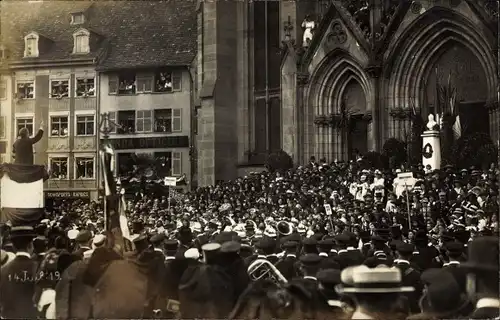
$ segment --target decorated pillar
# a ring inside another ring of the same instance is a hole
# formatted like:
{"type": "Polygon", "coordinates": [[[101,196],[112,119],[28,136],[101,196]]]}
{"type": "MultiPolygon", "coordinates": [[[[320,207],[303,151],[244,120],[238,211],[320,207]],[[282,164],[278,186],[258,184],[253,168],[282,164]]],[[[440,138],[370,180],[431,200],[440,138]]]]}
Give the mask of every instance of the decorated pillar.
{"type": "Polygon", "coordinates": [[[439,126],[434,120],[434,116],[429,114],[429,121],[427,124],[427,130],[423,132],[422,136],[423,140],[422,159],[422,164],[425,166],[430,165],[432,170],[441,169],[441,150],[439,126]]]}

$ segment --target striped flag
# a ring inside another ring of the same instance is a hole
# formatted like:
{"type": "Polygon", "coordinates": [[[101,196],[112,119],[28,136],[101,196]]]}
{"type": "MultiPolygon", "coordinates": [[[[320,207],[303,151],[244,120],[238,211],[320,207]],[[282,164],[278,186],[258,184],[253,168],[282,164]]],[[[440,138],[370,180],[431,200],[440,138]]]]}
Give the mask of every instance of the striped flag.
{"type": "Polygon", "coordinates": [[[106,222],[105,229],[111,233],[113,237],[114,248],[117,252],[122,253],[124,249],[124,240],[121,226],[120,207],[120,197],[116,191],[116,182],[114,178],[114,150],[109,144],[101,144],[100,157],[105,196],[105,220],[106,222]]]}
{"type": "Polygon", "coordinates": [[[9,220],[13,225],[26,224],[36,224],[44,212],[44,203],[43,182],[47,177],[47,173],[44,166],[36,165],[5,164],[0,164],[0,187],[1,191],[0,218],[0,222],[5,223],[9,220]]]}

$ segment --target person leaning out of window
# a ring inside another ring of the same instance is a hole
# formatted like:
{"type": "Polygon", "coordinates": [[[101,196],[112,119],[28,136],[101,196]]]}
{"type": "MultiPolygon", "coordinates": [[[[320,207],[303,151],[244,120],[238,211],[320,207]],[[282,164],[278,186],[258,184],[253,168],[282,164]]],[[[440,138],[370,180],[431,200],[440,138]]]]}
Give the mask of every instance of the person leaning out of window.
{"type": "Polygon", "coordinates": [[[44,125],[43,120],[40,124],[40,128],[37,133],[34,137],[29,137],[29,130],[26,128],[21,128],[19,131],[19,135],[18,139],[14,142],[13,149],[13,153],[15,157],[15,164],[34,165],[33,145],[40,141],[43,136],[44,130],[44,125]]]}

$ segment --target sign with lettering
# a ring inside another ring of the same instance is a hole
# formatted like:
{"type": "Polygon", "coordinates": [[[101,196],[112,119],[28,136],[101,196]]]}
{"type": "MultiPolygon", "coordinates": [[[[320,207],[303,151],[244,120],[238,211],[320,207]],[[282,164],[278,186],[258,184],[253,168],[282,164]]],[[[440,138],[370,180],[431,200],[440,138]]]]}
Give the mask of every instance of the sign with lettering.
{"type": "Polygon", "coordinates": [[[177,178],[175,177],[165,177],[164,180],[164,184],[167,186],[176,186],[177,184],[177,178]]]}
{"type": "Polygon", "coordinates": [[[47,191],[45,192],[45,196],[46,198],[59,199],[63,199],[78,198],[89,199],[90,197],[90,191],[47,191]]]}
{"type": "Polygon", "coordinates": [[[189,147],[189,136],[163,136],[161,137],[133,138],[119,138],[109,139],[109,141],[115,150],[138,149],[144,149],[167,148],[184,148],[189,147]]]}
{"type": "Polygon", "coordinates": [[[325,211],[327,216],[331,216],[332,214],[332,210],[330,205],[328,204],[324,204],[325,211]]]}

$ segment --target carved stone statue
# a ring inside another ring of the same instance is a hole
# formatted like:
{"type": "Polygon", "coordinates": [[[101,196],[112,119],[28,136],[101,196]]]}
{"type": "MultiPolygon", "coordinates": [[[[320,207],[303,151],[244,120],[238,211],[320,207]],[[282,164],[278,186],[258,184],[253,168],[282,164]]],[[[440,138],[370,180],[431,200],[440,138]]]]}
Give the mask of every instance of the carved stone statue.
{"type": "Polygon", "coordinates": [[[306,15],[306,16],[301,25],[304,30],[303,37],[303,47],[309,47],[309,45],[312,40],[316,25],[315,26],[315,21],[311,19],[309,15],[306,15]]]}
{"type": "Polygon", "coordinates": [[[436,122],[433,114],[429,114],[428,117],[428,122],[426,126],[428,130],[432,131],[436,130],[439,131],[439,124],[436,122]]]}

